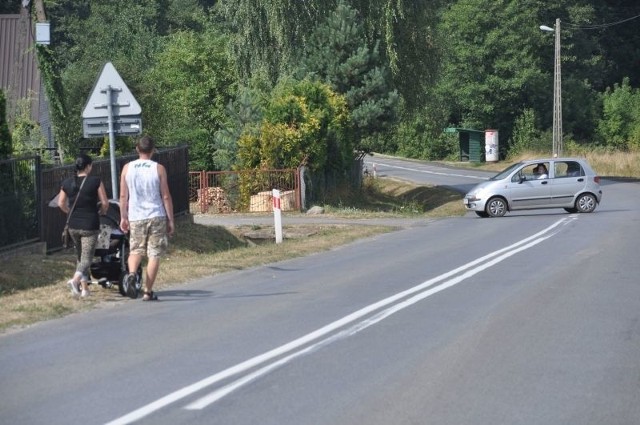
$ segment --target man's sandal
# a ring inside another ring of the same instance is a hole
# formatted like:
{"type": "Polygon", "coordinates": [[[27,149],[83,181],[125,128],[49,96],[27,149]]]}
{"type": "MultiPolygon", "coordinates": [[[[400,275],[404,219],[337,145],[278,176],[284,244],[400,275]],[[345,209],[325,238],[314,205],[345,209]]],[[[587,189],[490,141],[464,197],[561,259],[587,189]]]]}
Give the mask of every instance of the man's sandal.
{"type": "Polygon", "coordinates": [[[145,301],[158,301],[158,297],[157,296],[153,291],[148,292],[144,291],[142,300],[145,301]]]}

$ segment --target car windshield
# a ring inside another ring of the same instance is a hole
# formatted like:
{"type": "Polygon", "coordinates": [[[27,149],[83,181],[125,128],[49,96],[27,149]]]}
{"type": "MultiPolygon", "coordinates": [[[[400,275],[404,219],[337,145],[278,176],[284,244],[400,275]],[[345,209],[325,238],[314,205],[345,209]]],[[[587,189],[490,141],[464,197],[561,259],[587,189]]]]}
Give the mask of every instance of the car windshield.
{"type": "Polygon", "coordinates": [[[518,167],[523,164],[521,163],[517,163],[513,164],[496,175],[490,178],[489,180],[501,180],[507,177],[513,170],[513,169],[518,167]]]}

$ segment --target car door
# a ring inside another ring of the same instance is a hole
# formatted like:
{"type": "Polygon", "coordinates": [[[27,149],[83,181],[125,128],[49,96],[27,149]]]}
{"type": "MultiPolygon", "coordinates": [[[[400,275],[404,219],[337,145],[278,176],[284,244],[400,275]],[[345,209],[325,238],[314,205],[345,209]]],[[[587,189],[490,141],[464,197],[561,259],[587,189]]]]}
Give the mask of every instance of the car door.
{"type": "Polygon", "coordinates": [[[548,177],[538,178],[533,171],[537,164],[530,164],[522,167],[512,175],[511,181],[507,184],[509,191],[509,200],[511,209],[527,209],[548,207],[551,201],[550,179],[548,177]]]}
{"type": "Polygon", "coordinates": [[[582,191],[585,185],[586,178],[585,173],[579,162],[570,160],[565,160],[561,161],[555,161],[553,167],[553,177],[551,183],[551,202],[554,206],[563,207],[573,207],[575,196],[582,191]]]}

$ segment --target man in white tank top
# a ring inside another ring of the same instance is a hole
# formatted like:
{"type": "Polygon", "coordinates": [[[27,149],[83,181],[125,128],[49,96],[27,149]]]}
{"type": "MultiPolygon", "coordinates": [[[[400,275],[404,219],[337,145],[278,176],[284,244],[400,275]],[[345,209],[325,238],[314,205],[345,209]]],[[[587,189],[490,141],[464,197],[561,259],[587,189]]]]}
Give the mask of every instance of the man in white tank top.
{"type": "Polygon", "coordinates": [[[137,141],[136,150],[140,158],[124,165],[120,180],[120,198],[121,220],[120,226],[123,232],[130,232],[130,242],[128,262],[128,273],[123,284],[128,295],[132,298],[136,298],[138,294],[135,284],[136,279],[135,272],[140,265],[143,257],[147,256],[148,260],[145,277],[143,281],[144,289],[143,301],[158,300],[152,289],[159,269],[160,259],[166,252],[168,241],[168,236],[172,236],[175,230],[172,199],[168,186],[167,175],[165,167],[150,159],[155,149],[155,142],[150,136],[144,136],[137,141]]]}

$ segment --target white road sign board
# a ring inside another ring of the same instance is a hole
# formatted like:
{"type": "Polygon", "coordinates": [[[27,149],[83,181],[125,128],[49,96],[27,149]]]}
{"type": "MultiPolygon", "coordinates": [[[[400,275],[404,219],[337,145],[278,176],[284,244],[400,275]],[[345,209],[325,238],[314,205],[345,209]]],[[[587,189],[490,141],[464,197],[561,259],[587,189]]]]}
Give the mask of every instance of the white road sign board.
{"type": "Polygon", "coordinates": [[[111,170],[111,187],[113,199],[118,199],[118,184],[115,153],[115,135],[130,135],[140,134],[142,130],[141,108],[137,101],[120,76],[111,62],[107,62],[98,78],[82,113],[83,123],[83,133],[85,138],[94,137],[103,137],[108,133],[109,139],[111,170]]]}
{"type": "Polygon", "coordinates": [[[99,118],[108,117],[107,90],[111,87],[111,98],[113,114],[114,117],[125,116],[135,116],[141,114],[141,108],[137,101],[111,62],[107,62],[95,84],[91,94],[86,104],[82,114],[82,118],[99,118]]]}

